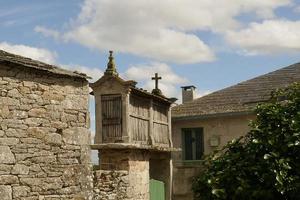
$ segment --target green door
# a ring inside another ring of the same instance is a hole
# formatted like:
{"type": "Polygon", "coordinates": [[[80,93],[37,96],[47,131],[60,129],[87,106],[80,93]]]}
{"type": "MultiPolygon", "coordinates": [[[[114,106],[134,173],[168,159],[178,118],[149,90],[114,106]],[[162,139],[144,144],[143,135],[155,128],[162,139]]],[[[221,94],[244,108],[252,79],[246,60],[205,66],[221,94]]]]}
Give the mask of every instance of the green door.
{"type": "Polygon", "coordinates": [[[151,179],[150,182],[150,200],[165,200],[165,190],[164,186],[165,187],[163,182],[157,180],[151,179]]]}

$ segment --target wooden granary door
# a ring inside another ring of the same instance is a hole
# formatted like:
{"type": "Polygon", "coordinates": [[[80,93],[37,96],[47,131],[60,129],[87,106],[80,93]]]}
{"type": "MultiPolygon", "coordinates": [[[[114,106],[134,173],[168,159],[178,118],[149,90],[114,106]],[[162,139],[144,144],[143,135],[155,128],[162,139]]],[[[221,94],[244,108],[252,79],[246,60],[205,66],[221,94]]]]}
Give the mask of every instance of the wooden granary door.
{"type": "Polygon", "coordinates": [[[106,142],[115,142],[122,139],[122,104],[121,95],[103,95],[101,96],[102,114],[102,131],[103,141],[106,142]]]}

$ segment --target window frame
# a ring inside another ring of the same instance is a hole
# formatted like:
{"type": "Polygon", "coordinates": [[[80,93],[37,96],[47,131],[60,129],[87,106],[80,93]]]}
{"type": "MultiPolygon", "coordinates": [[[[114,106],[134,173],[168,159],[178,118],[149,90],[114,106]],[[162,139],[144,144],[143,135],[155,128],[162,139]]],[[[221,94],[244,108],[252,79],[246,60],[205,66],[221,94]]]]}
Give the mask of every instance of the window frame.
{"type": "Polygon", "coordinates": [[[192,128],[182,128],[181,130],[181,134],[182,152],[182,160],[185,162],[196,162],[204,160],[202,158],[204,154],[204,128],[202,127],[194,127],[192,128]],[[189,131],[191,131],[192,139],[195,140],[197,132],[200,134],[200,153],[201,151],[200,159],[197,159],[197,148],[196,141],[192,141],[192,159],[186,159],[186,149],[185,134],[189,131]]]}

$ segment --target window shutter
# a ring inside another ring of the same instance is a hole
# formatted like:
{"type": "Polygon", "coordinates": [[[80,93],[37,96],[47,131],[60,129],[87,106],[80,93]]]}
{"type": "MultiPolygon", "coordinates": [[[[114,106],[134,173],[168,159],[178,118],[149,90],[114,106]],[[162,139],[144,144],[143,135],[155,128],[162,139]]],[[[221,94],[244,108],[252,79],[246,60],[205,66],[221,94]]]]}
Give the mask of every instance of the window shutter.
{"type": "Polygon", "coordinates": [[[193,143],[192,131],[190,129],[186,129],[183,131],[184,145],[184,155],[185,153],[184,158],[186,160],[193,160],[193,147],[192,143],[193,143]]]}
{"type": "Polygon", "coordinates": [[[199,128],[195,129],[195,134],[196,150],[196,154],[195,158],[196,160],[200,160],[204,152],[204,143],[203,132],[203,128],[199,128]]]}

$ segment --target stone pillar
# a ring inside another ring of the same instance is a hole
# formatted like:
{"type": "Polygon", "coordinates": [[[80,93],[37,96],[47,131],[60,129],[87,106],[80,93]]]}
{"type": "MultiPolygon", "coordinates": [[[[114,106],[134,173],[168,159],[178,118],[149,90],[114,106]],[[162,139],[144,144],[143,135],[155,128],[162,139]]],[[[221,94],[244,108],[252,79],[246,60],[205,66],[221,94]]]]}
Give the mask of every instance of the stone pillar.
{"type": "MultiPolygon", "coordinates": [[[[126,196],[123,192],[122,195],[125,196],[129,200],[149,200],[149,179],[150,181],[149,174],[149,152],[145,150],[137,149],[103,149],[99,151],[101,155],[100,167],[102,172],[105,171],[107,174],[110,170],[111,173],[123,174],[122,176],[124,179],[126,173],[126,184],[123,184],[122,189],[123,191],[126,190],[126,196]]],[[[95,182],[94,185],[104,185],[101,183],[99,183],[99,180],[104,180],[99,178],[96,180],[94,179],[95,182]]],[[[116,191],[120,191],[117,188],[116,191]]],[[[106,196],[112,196],[111,194],[106,196]]]]}

